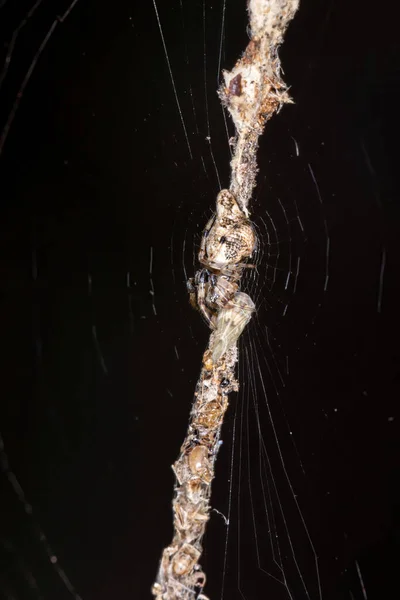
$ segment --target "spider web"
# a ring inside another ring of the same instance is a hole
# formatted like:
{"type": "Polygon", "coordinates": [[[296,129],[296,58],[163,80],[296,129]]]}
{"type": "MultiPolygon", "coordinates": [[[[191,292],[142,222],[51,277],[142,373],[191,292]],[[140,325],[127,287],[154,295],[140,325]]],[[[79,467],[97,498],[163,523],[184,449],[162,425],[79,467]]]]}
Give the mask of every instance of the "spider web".
{"type": "MultiPolygon", "coordinates": [[[[201,232],[212,211],[218,190],[229,185],[230,137],[235,133],[216,96],[222,67],[230,69],[247,44],[245,3],[178,2],[104,7],[95,2],[51,3],[0,3],[4,49],[1,76],[1,170],[6,209],[2,218],[3,270],[3,344],[8,354],[4,362],[1,451],[3,516],[0,589],[4,598],[127,598],[148,595],[162,548],[171,538],[172,465],[185,430],[198,369],[208,333],[200,317],[189,306],[184,282],[196,271],[201,232]]],[[[295,101],[268,124],[260,145],[258,187],[250,209],[259,236],[255,268],[247,272],[243,287],[255,301],[257,312],[241,340],[240,393],[231,401],[213,487],[213,514],[205,540],[204,565],[208,578],[206,593],[212,598],[337,599],[382,597],[393,573],[396,499],[388,484],[395,465],[395,414],[391,402],[398,388],[392,330],[395,322],[397,257],[394,231],[399,218],[392,202],[391,169],[384,146],[385,123],[374,114],[376,104],[390,108],[388,91],[376,92],[392,80],[392,55],[377,44],[360,56],[363,38],[352,41],[357,8],[344,21],[342,7],[302,4],[282,49],[283,67],[295,101]],[[346,41],[347,70],[334,48],[339,31],[346,41]],[[388,55],[379,72],[374,59],[388,55]]]]}

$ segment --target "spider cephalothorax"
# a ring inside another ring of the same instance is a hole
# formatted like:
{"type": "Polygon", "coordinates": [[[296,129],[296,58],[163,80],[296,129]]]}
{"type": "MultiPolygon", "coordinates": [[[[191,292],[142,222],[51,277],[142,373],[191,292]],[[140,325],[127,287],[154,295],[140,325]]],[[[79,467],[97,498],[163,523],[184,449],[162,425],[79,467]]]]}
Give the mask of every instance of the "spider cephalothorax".
{"type": "Polygon", "coordinates": [[[249,296],[240,291],[240,280],[244,268],[252,266],[243,261],[251,257],[256,245],[256,237],[254,229],[247,216],[239,206],[233,194],[227,190],[223,190],[218,194],[216,212],[208,223],[203,233],[199,254],[199,262],[203,266],[188,283],[191,303],[200,310],[211,329],[221,329],[218,324],[223,325],[224,333],[219,334],[226,339],[225,347],[228,342],[232,344],[239,336],[254,310],[254,305],[249,296]]]}

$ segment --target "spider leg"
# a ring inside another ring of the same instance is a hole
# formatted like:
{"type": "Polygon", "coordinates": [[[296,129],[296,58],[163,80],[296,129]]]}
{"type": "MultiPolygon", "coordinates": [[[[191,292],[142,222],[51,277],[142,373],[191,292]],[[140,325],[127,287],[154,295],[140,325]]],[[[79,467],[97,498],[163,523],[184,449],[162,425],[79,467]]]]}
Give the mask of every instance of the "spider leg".
{"type": "Polygon", "coordinates": [[[199,253],[199,259],[200,263],[204,263],[206,259],[206,242],[210,231],[215,221],[215,215],[213,215],[209,220],[203,232],[202,237],[199,253]]]}
{"type": "Polygon", "coordinates": [[[246,263],[240,262],[242,263],[237,263],[232,266],[225,267],[220,269],[219,272],[220,275],[223,275],[233,280],[240,280],[244,269],[255,269],[258,267],[254,264],[246,263]]]}
{"type": "Polygon", "coordinates": [[[205,320],[210,328],[213,329],[215,328],[216,318],[212,310],[208,307],[206,302],[207,288],[206,278],[209,276],[208,272],[205,268],[196,273],[197,293],[197,304],[200,311],[205,320]]]}
{"type": "Polygon", "coordinates": [[[199,307],[197,301],[197,294],[195,280],[194,278],[190,278],[187,282],[187,288],[189,295],[189,299],[191,306],[195,309],[199,309],[199,307]]]}

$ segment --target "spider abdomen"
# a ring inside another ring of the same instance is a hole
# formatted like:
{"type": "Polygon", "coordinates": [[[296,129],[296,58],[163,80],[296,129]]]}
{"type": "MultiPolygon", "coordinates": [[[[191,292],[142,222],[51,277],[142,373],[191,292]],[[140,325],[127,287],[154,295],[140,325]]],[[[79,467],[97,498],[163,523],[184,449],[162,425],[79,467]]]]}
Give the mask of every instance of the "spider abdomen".
{"type": "Polygon", "coordinates": [[[256,240],[254,230],[252,226],[246,219],[239,223],[231,223],[228,227],[224,227],[216,221],[208,236],[206,243],[206,250],[207,262],[215,268],[220,269],[230,265],[239,263],[250,256],[254,249],[256,240]]]}

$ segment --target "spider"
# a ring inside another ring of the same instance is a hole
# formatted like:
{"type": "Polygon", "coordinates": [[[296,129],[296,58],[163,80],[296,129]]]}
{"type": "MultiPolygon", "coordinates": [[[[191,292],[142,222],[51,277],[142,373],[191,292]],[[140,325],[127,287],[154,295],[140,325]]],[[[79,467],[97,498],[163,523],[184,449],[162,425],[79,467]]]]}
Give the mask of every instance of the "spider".
{"type": "Polygon", "coordinates": [[[224,321],[225,331],[228,327],[227,322],[233,322],[230,327],[232,335],[233,327],[241,331],[232,337],[237,339],[249,319],[254,308],[254,304],[248,295],[239,291],[241,275],[244,269],[254,267],[242,261],[251,256],[256,246],[256,237],[254,229],[247,216],[239,206],[233,194],[227,190],[221,190],[218,195],[216,205],[216,212],[207,224],[203,234],[199,254],[199,261],[202,267],[187,283],[191,304],[198,309],[211,329],[219,329],[218,323],[224,321]]]}

